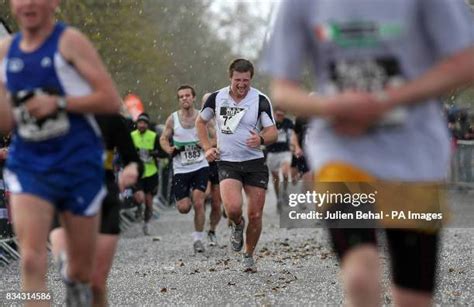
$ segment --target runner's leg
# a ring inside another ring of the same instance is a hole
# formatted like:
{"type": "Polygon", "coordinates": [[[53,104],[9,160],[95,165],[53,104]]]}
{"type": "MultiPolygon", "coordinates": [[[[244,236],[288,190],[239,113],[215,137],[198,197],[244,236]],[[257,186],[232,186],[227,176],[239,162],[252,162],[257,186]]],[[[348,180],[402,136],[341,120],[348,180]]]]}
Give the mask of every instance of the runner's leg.
{"type": "Polygon", "coordinates": [[[245,250],[246,254],[252,255],[258,242],[261,233],[262,227],[262,216],[266,193],[265,189],[258,187],[246,185],[244,189],[246,193],[248,202],[248,224],[246,232],[245,250]]]}
{"type": "Polygon", "coordinates": [[[10,197],[11,208],[12,212],[13,226],[19,242],[21,258],[20,262],[22,274],[22,291],[47,291],[46,283],[47,263],[47,252],[46,245],[49,231],[51,226],[54,209],[52,204],[35,196],[27,194],[12,194],[10,197]]]}
{"type": "Polygon", "coordinates": [[[220,182],[221,195],[228,218],[235,224],[238,225],[241,223],[242,211],[242,182],[236,179],[228,178],[230,179],[225,179],[220,182]]]}
{"type": "Polygon", "coordinates": [[[210,224],[210,230],[214,232],[220,220],[221,216],[221,202],[222,204],[219,186],[218,184],[212,184],[211,187],[211,203],[210,224]]]}
{"type": "Polygon", "coordinates": [[[93,216],[80,216],[74,215],[70,212],[67,211],[61,214],[61,223],[64,227],[66,235],[67,245],[68,267],[67,276],[71,281],[75,281],[83,283],[88,283],[91,279],[95,254],[96,240],[98,231],[99,215],[93,216]]]}

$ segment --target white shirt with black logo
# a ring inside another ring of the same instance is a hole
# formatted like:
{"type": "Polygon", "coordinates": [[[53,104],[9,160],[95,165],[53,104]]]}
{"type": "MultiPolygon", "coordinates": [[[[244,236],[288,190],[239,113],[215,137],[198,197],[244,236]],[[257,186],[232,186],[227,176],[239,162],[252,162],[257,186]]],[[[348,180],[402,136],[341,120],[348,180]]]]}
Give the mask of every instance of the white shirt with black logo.
{"type": "Polygon", "coordinates": [[[200,115],[203,120],[208,121],[214,117],[216,121],[217,144],[220,152],[220,157],[221,161],[239,162],[262,158],[265,156],[260,148],[252,148],[246,145],[247,139],[251,138],[251,130],[258,134],[263,128],[275,125],[271,103],[267,96],[251,87],[246,97],[237,104],[230,95],[230,87],[226,87],[213,93],[206,101],[201,111],[200,115]]]}

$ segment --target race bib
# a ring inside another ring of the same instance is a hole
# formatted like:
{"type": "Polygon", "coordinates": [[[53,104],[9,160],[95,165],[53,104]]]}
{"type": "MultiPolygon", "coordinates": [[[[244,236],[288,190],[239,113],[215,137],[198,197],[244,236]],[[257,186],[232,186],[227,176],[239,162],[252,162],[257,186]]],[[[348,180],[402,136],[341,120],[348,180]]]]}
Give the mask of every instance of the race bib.
{"type": "Polygon", "coordinates": [[[142,148],[138,150],[138,154],[140,159],[143,163],[148,163],[152,162],[152,158],[153,159],[148,149],[144,149],[142,148]]]}
{"type": "Polygon", "coordinates": [[[246,110],[245,108],[225,106],[220,107],[220,128],[222,133],[227,134],[234,134],[241,120],[245,114],[246,110]]]}
{"type": "Polygon", "coordinates": [[[184,165],[188,165],[198,163],[204,160],[204,155],[202,149],[196,144],[189,144],[184,146],[184,150],[180,152],[181,162],[184,165]]]}
{"type": "MultiPolygon", "coordinates": [[[[331,78],[330,91],[333,94],[349,90],[365,91],[374,93],[381,92],[387,87],[395,87],[400,86],[404,82],[398,61],[392,57],[385,57],[385,58],[354,60],[337,60],[330,63],[329,68],[331,78]]],[[[405,107],[400,107],[386,114],[379,123],[379,126],[398,126],[405,123],[407,115],[407,111],[405,107]]]]}
{"type": "Polygon", "coordinates": [[[20,91],[13,95],[12,97],[14,104],[13,112],[16,121],[18,134],[25,140],[35,142],[43,141],[58,137],[67,134],[70,129],[70,123],[67,112],[63,110],[57,112],[42,119],[37,119],[29,114],[24,105],[27,101],[37,95],[44,95],[46,94],[57,95],[58,93],[54,91],[45,91],[41,89],[36,89],[31,91],[20,91]]]}
{"type": "Polygon", "coordinates": [[[279,130],[278,129],[278,134],[277,143],[287,143],[288,139],[288,135],[287,132],[283,129],[279,130]]]}
{"type": "Polygon", "coordinates": [[[14,108],[14,114],[17,125],[18,133],[24,140],[36,142],[43,141],[64,135],[68,133],[70,128],[70,123],[66,111],[60,111],[55,114],[39,120],[29,114],[24,106],[14,108]]]}

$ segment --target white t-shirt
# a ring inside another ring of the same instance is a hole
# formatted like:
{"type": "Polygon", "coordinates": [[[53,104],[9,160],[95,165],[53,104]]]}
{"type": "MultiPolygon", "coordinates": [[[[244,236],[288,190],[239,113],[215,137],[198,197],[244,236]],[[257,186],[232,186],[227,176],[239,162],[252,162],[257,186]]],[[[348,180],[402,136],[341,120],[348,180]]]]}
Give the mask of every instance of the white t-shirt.
{"type": "MultiPolygon", "coordinates": [[[[348,89],[355,89],[373,92],[382,91],[385,87],[417,78],[442,59],[473,45],[474,30],[471,13],[463,0],[303,0],[293,1],[289,0],[282,3],[269,43],[265,51],[261,68],[275,78],[299,81],[305,64],[310,64],[314,70],[317,82],[315,87],[320,95],[333,95],[348,89]]],[[[311,121],[306,148],[310,163],[315,171],[331,161],[343,161],[362,168],[380,178],[391,180],[420,181],[442,180],[447,174],[450,150],[447,124],[442,113],[441,103],[435,99],[405,107],[406,115],[402,122],[392,127],[379,127],[359,137],[349,137],[336,134],[328,121],[316,118],[311,121]]]]}
{"type": "Polygon", "coordinates": [[[237,104],[229,94],[230,87],[226,87],[212,94],[205,103],[201,111],[200,115],[203,120],[208,121],[214,117],[216,120],[216,126],[217,142],[221,160],[235,162],[247,161],[264,157],[262,150],[259,148],[252,148],[246,145],[246,141],[251,135],[251,131],[258,133],[262,128],[275,125],[272,108],[270,101],[266,96],[256,89],[251,88],[245,98],[237,104]]]}

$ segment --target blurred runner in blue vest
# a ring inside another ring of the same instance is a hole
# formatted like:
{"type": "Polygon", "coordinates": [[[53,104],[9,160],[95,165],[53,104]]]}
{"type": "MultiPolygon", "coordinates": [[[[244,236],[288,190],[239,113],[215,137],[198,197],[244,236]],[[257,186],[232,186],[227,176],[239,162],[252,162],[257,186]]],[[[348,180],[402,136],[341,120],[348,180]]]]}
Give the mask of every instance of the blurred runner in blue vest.
{"type": "Polygon", "coordinates": [[[5,177],[12,194],[11,201],[14,228],[19,240],[21,255],[22,290],[30,292],[46,291],[47,253],[46,244],[55,208],[61,212],[61,219],[66,231],[69,266],[64,278],[66,285],[68,302],[83,305],[91,305],[90,285],[98,225],[97,213],[100,209],[106,190],[103,184],[103,148],[99,129],[92,113],[119,113],[120,98],[110,77],[90,41],[77,30],[55,21],[54,12],[60,2],[44,0],[31,1],[11,0],[10,5],[20,27],[20,32],[0,42],[0,128],[5,131],[15,126],[5,172],[5,177]],[[10,94],[10,99],[6,98],[5,90],[10,94]]]}

